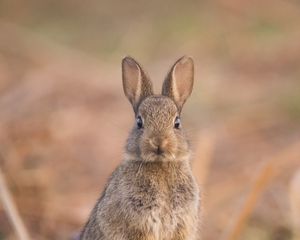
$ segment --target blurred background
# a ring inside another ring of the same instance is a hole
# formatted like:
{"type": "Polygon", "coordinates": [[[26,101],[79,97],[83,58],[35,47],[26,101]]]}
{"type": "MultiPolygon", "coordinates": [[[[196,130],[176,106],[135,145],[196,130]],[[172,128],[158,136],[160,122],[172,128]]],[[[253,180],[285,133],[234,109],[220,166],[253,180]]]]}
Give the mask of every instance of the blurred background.
{"type": "Polygon", "coordinates": [[[194,153],[193,168],[202,190],[202,214],[201,233],[204,240],[227,239],[259,240],[272,239],[297,239],[296,232],[300,227],[300,70],[300,2],[296,0],[243,1],[239,0],[201,1],[158,0],[148,1],[94,1],[64,0],[58,1],[42,0],[0,0],[0,170],[0,195],[0,239],[18,239],[4,197],[5,188],[11,196],[8,202],[15,204],[21,220],[30,239],[71,239],[78,234],[102,190],[107,178],[122,158],[123,147],[129,130],[133,126],[134,117],[130,104],[124,96],[121,81],[121,59],[128,54],[136,58],[147,70],[154,81],[156,90],[160,91],[162,81],[170,66],[185,53],[194,57],[196,68],[194,91],[183,112],[183,124],[191,141],[194,153]]]}

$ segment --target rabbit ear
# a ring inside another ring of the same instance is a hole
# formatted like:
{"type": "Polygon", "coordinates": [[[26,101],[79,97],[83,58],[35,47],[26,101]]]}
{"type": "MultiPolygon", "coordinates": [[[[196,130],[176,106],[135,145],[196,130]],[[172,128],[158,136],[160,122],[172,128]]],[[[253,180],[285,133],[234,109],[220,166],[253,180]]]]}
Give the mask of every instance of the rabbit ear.
{"type": "Polygon", "coordinates": [[[187,56],[183,56],[183,57],[176,61],[169,72],[163,84],[162,90],[162,94],[169,97],[174,100],[180,112],[183,106],[183,105],[192,92],[194,77],[194,66],[193,59],[187,56]]]}
{"type": "Polygon", "coordinates": [[[122,61],[122,71],[123,89],[126,96],[128,98],[132,105],[135,112],[136,112],[139,105],[142,100],[148,96],[153,95],[152,84],[149,78],[142,68],[133,58],[129,57],[125,57],[122,61]]]}

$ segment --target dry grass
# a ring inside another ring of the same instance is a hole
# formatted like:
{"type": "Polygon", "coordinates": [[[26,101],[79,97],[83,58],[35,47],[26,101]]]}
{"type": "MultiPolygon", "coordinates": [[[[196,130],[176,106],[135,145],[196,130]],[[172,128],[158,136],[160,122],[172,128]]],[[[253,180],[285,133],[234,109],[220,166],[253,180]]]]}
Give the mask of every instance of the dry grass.
{"type": "Polygon", "coordinates": [[[215,150],[215,138],[212,132],[208,130],[206,131],[201,132],[198,137],[195,155],[193,159],[193,171],[196,177],[198,182],[201,186],[205,186],[206,181],[208,176],[209,176],[211,165],[211,163],[213,159],[213,154],[215,150]]]}
{"type": "Polygon", "coordinates": [[[21,240],[29,240],[30,238],[26,228],[21,217],[17,210],[16,206],[11,195],[7,186],[6,181],[4,175],[0,168],[0,199],[3,205],[3,207],[15,231],[17,237],[21,240]]]}
{"type": "Polygon", "coordinates": [[[244,229],[244,228],[247,223],[247,221],[251,215],[259,197],[261,194],[265,189],[273,173],[273,163],[269,164],[266,165],[260,172],[248,196],[247,197],[244,205],[237,216],[233,225],[232,229],[228,229],[229,232],[227,237],[223,237],[225,238],[223,239],[234,240],[240,239],[241,234],[244,229]]]}
{"type": "Polygon", "coordinates": [[[292,239],[300,239],[300,187],[299,189],[300,183],[300,171],[298,170],[293,177],[290,184],[290,211],[291,219],[293,227],[294,238],[292,239]]]}
{"type": "MultiPolygon", "coordinates": [[[[241,239],[240,238],[243,230],[256,205],[259,198],[263,192],[264,192],[271,180],[280,174],[280,171],[284,166],[287,162],[294,161],[300,158],[300,142],[296,142],[296,143],[288,147],[279,153],[269,159],[266,165],[260,170],[250,191],[241,210],[239,211],[238,215],[234,220],[233,224],[225,235],[224,239],[233,240],[241,239]]],[[[300,212],[296,208],[296,204],[295,200],[297,199],[297,191],[294,189],[291,190],[295,192],[293,192],[291,198],[291,202],[292,212],[296,215],[300,212]]],[[[296,188],[295,182],[292,187],[296,188]]],[[[296,220],[295,216],[293,220],[296,220]]]]}

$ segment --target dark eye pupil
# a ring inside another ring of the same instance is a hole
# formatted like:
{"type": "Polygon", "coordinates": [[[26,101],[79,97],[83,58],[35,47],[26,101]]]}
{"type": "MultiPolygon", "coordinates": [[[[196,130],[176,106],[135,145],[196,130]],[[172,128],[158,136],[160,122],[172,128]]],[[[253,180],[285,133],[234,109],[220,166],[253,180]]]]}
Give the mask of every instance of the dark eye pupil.
{"type": "Polygon", "coordinates": [[[176,117],[174,123],[174,128],[179,129],[180,127],[180,118],[178,117],[176,117]]]}
{"type": "Polygon", "coordinates": [[[138,116],[136,120],[137,126],[139,129],[143,127],[143,122],[141,116],[138,116]]]}

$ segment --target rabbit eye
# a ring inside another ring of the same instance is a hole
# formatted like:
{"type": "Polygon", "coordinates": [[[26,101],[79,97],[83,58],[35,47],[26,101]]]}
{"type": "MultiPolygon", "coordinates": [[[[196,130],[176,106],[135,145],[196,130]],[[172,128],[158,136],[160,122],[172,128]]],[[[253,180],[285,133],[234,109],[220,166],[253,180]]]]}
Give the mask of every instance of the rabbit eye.
{"type": "Polygon", "coordinates": [[[180,118],[177,116],[175,119],[174,124],[174,128],[179,129],[181,124],[180,118]]]}
{"type": "Polygon", "coordinates": [[[143,127],[143,121],[141,117],[142,116],[138,116],[136,120],[136,122],[138,129],[144,128],[143,127]]]}

